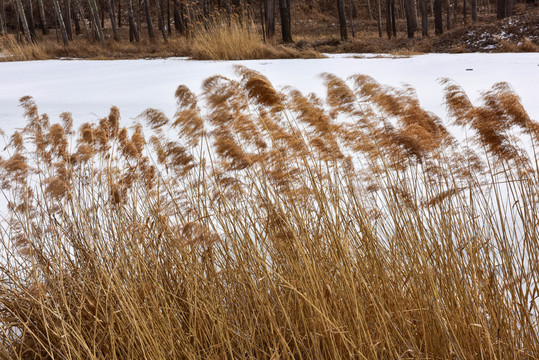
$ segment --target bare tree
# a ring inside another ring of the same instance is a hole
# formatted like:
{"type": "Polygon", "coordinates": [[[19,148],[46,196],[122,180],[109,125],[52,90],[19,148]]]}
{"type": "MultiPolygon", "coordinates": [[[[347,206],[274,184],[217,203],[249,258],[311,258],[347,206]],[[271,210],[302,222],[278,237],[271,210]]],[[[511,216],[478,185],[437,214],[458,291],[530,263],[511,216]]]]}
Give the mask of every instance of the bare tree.
{"type": "Polygon", "coordinates": [[[6,21],[4,4],[4,0],[0,0],[0,34],[2,33],[6,33],[7,35],[7,28],[6,21]]]}
{"type": "Polygon", "coordinates": [[[387,33],[388,39],[391,39],[392,35],[395,35],[396,31],[395,18],[395,11],[394,0],[386,0],[386,11],[387,33]]]}
{"type": "Polygon", "coordinates": [[[35,25],[33,13],[33,8],[31,0],[25,0],[24,5],[26,18],[28,23],[28,27],[31,35],[32,40],[33,38],[34,40],[36,35],[35,30],[35,25]]]}
{"type": "Polygon", "coordinates": [[[155,38],[155,34],[152,23],[149,0],[144,0],[144,4],[145,10],[146,20],[148,32],[148,34],[151,40],[152,40],[155,38]]]}
{"type": "Polygon", "coordinates": [[[290,0],[279,0],[279,3],[281,20],[282,40],[286,43],[293,42],[292,38],[291,29],[291,23],[290,4],[290,0]]]}
{"type": "Polygon", "coordinates": [[[450,30],[452,28],[451,13],[451,5],[450,0],[446,0],[446,24],[447,30],[450,30]]]}
{"type": "Polygon", "coordinates": [[[497,19],[502,19],[506,17],[506,0],[497,0],[497,19]]]}
{"type": "Polygon", "coordinates": [[[114,40],[116,41],[120,41],[116,22],[116,18],[114,12],[114,0],[107,0],[107,4],[109,12],[109,15],[111,23],[111,27],[113,31],[114,40]]]}
{"type": "Polygon", "coordinates": [[[471,5],[472,17],[472,21],[476,22],[478,18],[477,7],[477,0],[471,0],[471,5]]]}
{"type": "Polygon", "coordinates": [[[392,34],[391,31],[391,12],[390,1],[392,0],[386,0],[386,23],[386,31],[388,39],[390,39],[392,34]]]}
{"type": "Polygon", "coordinates": [[[105,42],[104,36],[102,28],[100,21],[97,5],[95,0],[87,0],[91,15],[96,32],[99,39],[101,43],[105,42]]]}
{"type": "Polygon", "coordinates": [[[64,0],[63,3],[63,11],[64,9],[63,15],[67,33],[69,40],[73,40],[72,24],[71,19],[71,5],[70,0],[64,0]]]}
{"type": "Polygon", "coordinates": [[[129,24],[130,42],[134,41],[139,42],[140,40],[140,36],[137,28],[135,23],[132,4],[132,0],[127,0],[128,20],[129,24]]]}
{"type": "Polygon", "coordinates": [[[346,18],[345,5],[344,0],[337,0],[337,4],[338,14],[340,29],[340,36],[341,40],[347,40],[348,38],[347,23],[346,18]]]}
{"type": "Polygon", "coordinates": [[[89,40],[90,38],[90,33],[88,29],[88,27],[86,23],[86,17],[83,9],[80,0],[74,0],[75,10],[75,11],[80,19],[87,39],[89,40]]]}
{"type": "Polygon", "coordinates": [[[382,19],[381,4],[381,0],[377,0],[377,22],[379,37],[381,37],[383,36],[382,31],[382,19]]]}
{"type": "Polygon", "coordinates": [[[391,0],[391,24],[393,36],[396,37],[397,33],[396,20],[395,1],[396,0],[391,0]]]}
{"type": "Polygon", "coordinates": [[[167,38],[167,33],[166,28],[164,22],[163,12],[163,8],[161,2],[161,0],[156,0],[156,6],[158,18],[158,25],[163,37],[163,39],[166,43],[168,41],[167,38]]]}
{"type": "Polygon", "coordinates": [[[25,14],[24,8],[21,0],[15,0],[15,3],[17,10],[19,21],[23,29],[23,31],[25,38],[28,42],[32,42],[32,37],[29,29],[27,20],[25,14]]]}
{"type": "Polygon", "coordinates": [[[47,23],[44,6],[43,4],[43,0],[37,0],[40,25],[43,35],[47,35],[49,32],[47,25],[47,23]]]}
{"type": "Polygon", "coordinates": [[[513,0],[506,0],[506,10],[505,14],[507,18],[508,15],[509,17],[513,15],[513,4],[514,4],[513,0]]]}
{"type": "Polygon", "coordinates": [[[414,20],[414,13],[411,0],[404,0],[404,4],[405,12],[407,27],[407,34],[408,38],[413,38],[416,28],[417,20],[414,20]]]}
{"type": "Polygon", "coordinates": [[[435,34],[440,36],[443,32],[443,22],[442,17],[443,19],[442,8],[442,0],[434,0],[434,7],[435,27],[435,34]]]}
{"type": "Polygon", "coordinates": [[[141,18],[142,0],[135,0],[136,6],[136,10],[135,8],[136,14],[135,19],[136,17],[136,23],[137,29],[140,35],[141,29],[141,25],[142,21],[141,18]]]}
{"type": "Polygon", "coordinates": [[[270,39],[274,37],[275,31],[275,0],[265,0],[264,3],[264,9],[265,17],[264,15],[265,31],[265,36],[270,39]]]}
{"type": "Polygon", "coordinates": [[[429,36],[428,29],[428,18],[427,9],[426,0],[420,0],[421,13],[422,21],[422,35],[423,37],[427,37],[429,36]]]}
{"type": "Polygon", "coordinates": [[[118,19],[118,27],[121,28],[122,26],[121,8],[121,0],[118,0],[118,13],[117,11],[118,19]]]}
{"type": "Polygon", "coordinates": [[[458,4],[458,0],[453,0],[453,18],[452,22],[453,26],[456,26],[457,22],[458,10],[457,12],[458,4]]]}
{"type": "Polygon", "coordinates": [[[175,29],[182,35],[186,35],[186,24],[184,12],[185,10],[185,5],[183,1],[182,0],[181,4],[179,0],[174,0],[173,5],[173,12],[175,29]]]}
{"type": "MultiPolygon", "coordinates": [[[[348,9],[350,28],[351,34],[353,38],[355,38],[355,34],[354,21],[353,16],[354,18],[354,9],[353,5],[352,0],[349,0],[348,3],[348,9]]],[[[369,13],[370,11],[370,1],[369,3],[369,13]]]]}
{"type": "Polygon", "coordinates": [[[75,29],[75,33],[76,35],[80,35],[81,31],[80,23],[81,19],[78,13],[79,12],[75,10],[71,12],[72,16],[72,20],[74,24],[75,29]]]}
{"type": "Polygon", "coordinates": [[[171,35],[171,25],[170,8],[170,0],[166,0],[167,6],[167,26],[168,34],[171,35]]]}
{"type": "Polygon", "coordinates": [[[56,18],[61,30],[62,38],[64,45],[68,45],[69,41],[64,21],[62,15],[62,14],[58,0],[52,0],[55,13],[56,13],[56,18]]]}

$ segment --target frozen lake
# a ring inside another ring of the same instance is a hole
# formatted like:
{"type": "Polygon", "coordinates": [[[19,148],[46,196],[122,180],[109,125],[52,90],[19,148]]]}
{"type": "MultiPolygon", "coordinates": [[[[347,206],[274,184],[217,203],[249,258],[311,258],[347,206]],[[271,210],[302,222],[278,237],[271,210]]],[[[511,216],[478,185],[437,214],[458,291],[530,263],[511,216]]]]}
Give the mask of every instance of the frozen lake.
{"type": "Polygon", "coordinates": [[[323,81],[319,76],[322,72],[329,72],[344,78],[354,74],[368,74],[381,83],[394,86],[409,84],[415,88],[423,107],[444,117],[442,86],[436,81],[443,77],[451,78],[460,84],[467,92],[472,101],[476,100],[482,91],[489,89],[495,82],[508,81],[520,96],[532,119],[539,120],[539,53],[520,53],[516,54],[429,54],[404,58],[372,57],[355,58],[350,55],[334,55],[326,59],[266,60],[236,61],[195,61],[183,59],[123,60],[109,61],[63,60],[0,63],[0,127],[8,132],[23,125],[22,110],[18,105],[18,99],[25,95],[33,96],[38,104],[40,112],[49,114],[51,121],[56,122],[60,113],[66,111],[72,112],[77,123],[95,120],[108,114],[109,108],[114,105],[119,107],[125,124],[149,107],[161,109],[171,116],[175,110],[174,93],[178,85],[185,84],[198,94],[203,79],[216,74],[234,76],[234,65],[240,64],[258,71],[268,77],[276,87],[291,86],[305,92],[314,92],[323,96],[325,92],[323,81]]]}

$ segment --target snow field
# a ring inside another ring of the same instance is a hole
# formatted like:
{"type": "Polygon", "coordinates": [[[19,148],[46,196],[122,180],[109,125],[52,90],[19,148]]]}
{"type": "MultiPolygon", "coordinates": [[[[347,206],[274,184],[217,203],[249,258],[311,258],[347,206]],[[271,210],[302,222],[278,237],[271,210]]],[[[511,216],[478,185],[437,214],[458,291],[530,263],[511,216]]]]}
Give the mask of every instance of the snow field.
{"type": "Polygon", "coordinates": [[[445,119],[442,88],[437,80],[446,77],[458,82],[474,102],[482,91],[488,90],[495,83],[505,81],[512,85],[532,119],[539,120],[539,53],[515,54],[432,54],[401,58],[379,57],[375,56],[333,55],[326,59],[265,60],[235,61],[195,61],[184,59],[123,60],[109,61],[61,60],[0,63],[0,127],[8,133],[24,124],[18,98],[27,95],[33,96],[41,113],[47,113],[52,122],[59,121],[58,115],[63,112],[72,112],[76,125],[106,116],[111,106],[116,105],[122,114],[123,124],[127,125],[147,108],[157,108],[172,116],[176,108],[174,93],[178,85],[185,84],[196,93],[200,93],[202,81],[215,74],[234,77],[234,65],[240,64],[260,72],[268,78],[277,89],[287,85],[306,93],[312,92],[325,97],[325,85],[319,75],[327,71],[343,78],[356,74],[369,75],[383,85],[399,86],[407,83],[415,88],[422,107],[445,119]]]}

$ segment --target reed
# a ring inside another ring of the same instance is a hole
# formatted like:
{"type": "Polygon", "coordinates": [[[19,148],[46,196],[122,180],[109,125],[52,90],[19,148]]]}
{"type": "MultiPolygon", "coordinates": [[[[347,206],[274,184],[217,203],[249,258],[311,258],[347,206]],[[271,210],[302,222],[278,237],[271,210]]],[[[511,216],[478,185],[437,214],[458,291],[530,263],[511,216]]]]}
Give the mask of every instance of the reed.
{"type": "Polygon", "coordinates": [[[0,357],[17,359],[303,358],[533,359],[539,355],[537,317],[538,203],[537,123],[529,118],[509,84],[499,84],[484,93],[478,104],[472,104],[458,84],[444,80],[448,117],[443,120],[422,109],[412,89],[389,88],[364,75],[345,80],[325,73],[328,95],[325,100],[290,89],[278,92],[263,75],[240,66],[234,79],[217,76],[205,80],[200,97],[181,85],[176,92],[178,109],[172,120],[156,108],[144,111],[135,127],[123,127],[119,109],[113,107],[107,117],[74,130],[70,114],[62,114],[61,123],[52,124],[29,96],[21,99],[28,125],[8,137],[0,165],[0,182],[8,204],[1,234],[0,357]],[[451,134],[455,127],[465,128],[468,137],[459,140],[451,134]]]}

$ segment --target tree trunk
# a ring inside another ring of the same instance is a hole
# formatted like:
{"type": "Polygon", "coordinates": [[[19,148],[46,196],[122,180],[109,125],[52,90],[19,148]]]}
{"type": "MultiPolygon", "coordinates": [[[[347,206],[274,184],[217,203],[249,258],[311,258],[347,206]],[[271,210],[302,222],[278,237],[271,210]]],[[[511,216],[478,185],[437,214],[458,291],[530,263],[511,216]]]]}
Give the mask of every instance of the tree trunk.
{"type": "Polygon", "coordinates": [[[7,34],[7,29],[5,11],[4,4],[4,0],[0,0],[0,34],[3,33],[7,34]]]}
{"type": "Polygon", "coordinates": [[[339,19],[340,31],[340,37],[343,41],[348,39],[347,23],[346,18],[345,5],[344,0],[337,0],[338,15],[339,19]]]}
{"type": "Polygon", "coordinates": [[[451,13],[450,4],[450,0],[446,0],[446,12],[447,10],[446,16],[447,30],[449,30],[452,28],[451,13]]]}
{"type": "Polygon", "coordinates": [[[163,10],[161,2],[161,0],[156,0],[156,6],[158,18],[158,25],[163,37],[164,42],[167,42],[167,31],[164,23],[163,10]]]}
{"type": "Polygon", "coordinates": [[[121,0],[118,0],[118,27],[120,28],[122,27],[121,8],[121,0]]]}
{"type": "Polygon", "coordinates": [[[391,21],[393,37],[394,35],[396,38],[397,33],[396,24],[396,19],[395,4],[395,0],[391,0],[391,21]]]}
{"type": "Polygon", "coordinates": [[[113,31],[114,40],[116,41],[120,41],[120,40],[116,23],[116,18],[114,12],[114,4],[115,6],[114,0],[107,0],[107,4],[109,12],[109,16],[111,21],[111,27],[113,31]]]}
{"type": "Polygon", "coordinates": [[[47,35],[49,32],[49,30],[47,26],[47,22],[46,18],[45,11],[43,3],[43,0],[37,0],[40,25],[43,35],[47,35]]]}
{"type": "Polygon", "coordinates": [[[506,11],[505,13],[506,17],[509,17],[513,15],[513,0],[506,0],[506,11]]]}
{"type": "Polygon", "coordinates": [[[467,0],[463,0],[463,23],[466,24],[467,24],[467,0]]]}
{"type": "Polygon", "coordinates": [[[63,16],[65,24],[68,37],[71,42],[73,39],[72,25],[71,18],[71,7],[70,0],[64,0],[63,4],[64,8],[63,10],[64,10],[63,16]]]}
{"type": "Polygon", "coordinates": [[[506,1],[504,0],[497,0],[497,19],[502,19],[506,17],[506,1]]]}
{"type": "Polygon", "coordinates": [[[152,23],[151,17],[149,0],[144,0],[145,13],[147,26],[148,30],[148,34],[150,38],[150,40],[153,40],[155,38],[155,34],[152,23]]]}
{"type": "Polygon", "coordinates": [[[419,27],[418,16],[418,11],[417,0],[411,0],[412,10],[412,23],[415,31],[417,31],[419,27]]]}
{"type": "Polygon", "coordinates": [[[442,17],[443,19],[442,8],[442,0],[434,0],[434,7],[435,27],[435,34],[440,36],[443,32],[443,22],[442,17]]]}
{"type": "Polygon", "coordinates": [[[97,5],[95,0],[88,0],[88,4],[90,9],[91,17],[92,17],[96,32],[99,39],[101,43],[105,42],[103,31],[101,25],[97,5]]]}
{"type": "Polygon", "coordinates": [[[71,12],[72,16],[72,20],[74,24],[75,32],[76,35],[80,35],[81,33],[80,20],[80,16],[79,16],[77,11],[73,11],[71,12]]]}
{"type": "Polygon", "coordinates": [[[425,37],[429,37],[428,30],[428,17],[426,0],[420,0],[421,11],[422,21],[422,36],[425,37]]]}
{"type": "Polygon", "coordinates": [[[130,41],[132,42],[134,41],[139,42],[140,40],[140,36],[137,28],[135,22],[132,5],[132,0],[127,0],[128,17],[129,25],[130,41]]]}
{"type": "Polygon", "coordinates": [[[283,42],[288,43],[293,42],[291,31],[291,17],[290,13],[289,0],[279,0],[280,14],[281,18],[281,22],[282,38],[283,42]]]}
{"type": "Polygon", "coordinates": [[[380,38],[383,36],[382,25],[382,21],[381,4],[381,0],[377,0],[377,24],[379,36],[380,38]]]}
{"type": "Polygon", "coordinates": [[[168,35],[170,36],[172,34],[171,31],[171,24],[170,7],[170,0],[166,0],[167,4],[167,25],[168,35]]]}
{"type": "Polygon", "coordinates": [[[389,39],[391,39],[392,35],[392,25],[391,4],[391,0],[386,0],[386,30],[388,38],[389,39]]]}
{"type": "MultiPolygon", "coordinates": [[[[102,29],[105,28],[105,10],[103,2],[103,0],[100,4],[99,11],[100,15],[101,25],[102,29]]],[[[97,2],[96,5],[97,7],[97,2]]]]}
{"type": "Polygon", "coordinates": [[[458,13],[457,9],[458,5],[458,0],[453,0],[453,18],[452,23],[454,27],[457,23],[457,17],[458,13]]]}
{"type": "Polygon", "coordinates": [[[25,12],[28,24],[28,26],[31,36],[32,39],[35,39],[35,34],[36,36],[35,29],[35,24],[33,14],[33,8],[31,0],[25,0],[25,12]]]}
{"type": "Polygon", "coordinates": [[[372,22],[373,18],[372,11],[371,2],[370,0],[367,0],[368,10],[369,14],[369,18],[372,22]]]}
{"type": "Polygon", "coordinates": [[[27,20],[25,14],[24,8],[21,0],[16,0],[15,2],[17,9],[19,19],[18,19],[20,23],[22,26],[23,31],[26,41],[31,42],[33,38],[32,37],[29,29],[27,20]]]}
{"type": "Polygon", "coordinates": [[[86,19],[85,14],[82,7],[80,0],[74,0],[75,4],[75,10],[79,17],[83,25],[83,28],[87,39],[90,40],[90,33],[88,29],[88,27],[86,23],[86,19]]]}
{"type": "Polygon", "coordinates": [[[472,21],[475,22],[476,22],[478,18],[477,9],[477,0],[471,0],[472,21]]]}
{"type": "Polygon", "coordinates": [[[175,29],[182,35],[186,35],[186,30],[185,23],[183,15],[183,9],[179,0],[174,0],[173,7],[173,12],[175,29]]]}
{"type": "Polygon", "coordinates": [[[52,0],[53,4],[54,10],[55,11],[58,24],[59,25],[61,30],[62,38],[64,45],[68,45],[69,41],[65,25],[58,0],[52,0]]]}
{"type": "Polygon", "coordinates": [[[355,38],[355,31],[353,17],[354,14],[352,0],[350,0],[348,1],[349,7],[348,11],[349,15],[350,29],[352,37],[355,38]]]}
{"type": "Polygon", "coordinates": [[[275,31],[275,0],[265,0],[265,20],[264,18],[265,24],[265,35],[268,39],[272,39],[274,37],[275,31]]]}
{"type": "Polygon", "coordinates": [[[407,34],[408,38],[413,38],[415,30],[413,22],[413,11],[412,7],[411,0],[404,0],[404,4],[406,20],[407,28],[407,34]]]}
{"type": "Polygon", "coordinates": [[[142,21],[141,18],[142,0],[135,0],[136,2],[136,23],[137,29],[140,35],[141,29],[141,25],[142,21]]]}
{"type": "Polygon", "coordinates": [[[265,42],[267,41],[266,30],[267,28],[265,18],[265,2],[261,1],[259,3],[260,17],[262,32],[263,38],[263,42],[265,42]]]}
{"type": "Polygon", "coordinates": [[[182,34],[182,23],[179,11],[179,1],[177,0],[173,0],[173,13],[174,25],[176,32],[182,34]]]}

